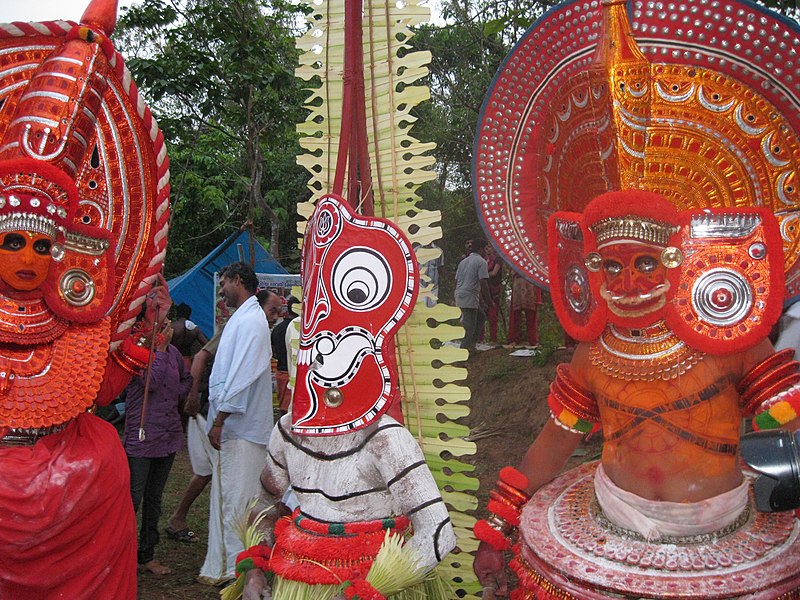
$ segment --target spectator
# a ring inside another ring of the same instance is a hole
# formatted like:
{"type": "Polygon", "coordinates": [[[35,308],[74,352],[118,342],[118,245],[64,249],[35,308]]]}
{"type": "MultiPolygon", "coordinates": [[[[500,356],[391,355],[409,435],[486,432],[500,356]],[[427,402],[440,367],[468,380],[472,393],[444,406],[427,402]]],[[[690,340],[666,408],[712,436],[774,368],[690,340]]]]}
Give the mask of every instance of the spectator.
{"type": "Polygon", "coordinates": [[[260,492],[259,471],[266,458],[266,447],[273,424],[272,397],[271,348],[269,326],[265,313],[278,315],[280,299],[267,291],[263,309],[256,298],[257,278],[250,265],[241,262],[231,264],[222,271],[220,282],[220,294],[226,305],[236,310],[226,324],[220,339],[209,381],[209,404],[207,434],[211,446],[220,452],[212,468],[208,550],[198,581],[212,585],[218,585],[235,578],[234,568],[237,555],[244,549],[236,530],[237,519],[245,511],[250,500],[260,492]]]}
{"type": "MultiPolygon", "coordinates": [[[[488,281],[490,300],[487,310],[486,317],[489,328],[489,341],[496,345],[498,338],[498,318],[500,314],[500,307],[503,289],[503,261],[497,254],[492,246],[488,244],[487,249],[487,263],[489,276],[488,281]]],[[[479,339],[483,342],[484,334],[484,329],[481,329],[479,339]]]]}
{"type": "MultiPolygon", "coordinates": [[[[189,528],[187,520],[189,511],[194,502],[200,495],[211,480],[212,466],[217,457],[217,450],[212,447],[206,433],[206,422],[208,410],[208,379],[222,332],[222,327],[217,333],[194,357],[191,370],[193,382],[184,407],[184,412],[189,418],[187,428],[187,444],[193,475],[175,510],[169,519],[165,532],[174,540],[186,543],[194,543],[199,541],[199,537],[189,528]]],[[[265,313],[274,314],[274,294],[265,291],[263,299],[273,299],[262,307],[265,313]]],[[[257,298],[263,294],[259,292],[257,298]]]]}
{"type": "Polygon", "coordinates": [[[170,344],[173,330],[168,322],[156,337],[156,349],[149,375],[145,374],[134,377],[127,387],[125,428],[123,442],[130,469],[130,487],[135,512],[142,508],[137,560],[140,567],[156,575],[168,575],[172,570],[154,560],[154,550],[159,541],[158,524],[162,511],[162,496],[176,453],[183,445],[183,431],[178,407],[185,398],[191,385],[191,377],[185,370],[179,349],[170,344]],[[144,402],[145,387],[149,384],[146,406],[144,402]],[[145,434],[140,436],[140,426],[145,434]]]}
{"type": "Polygon", "coordinates": [[[512,289],[511,307],[509,323],[509,333],[508,340],[510,345],[516,345],[519,340],[519,336],[522,319],[524,316],[526,324],[527,342],[529,346],[539,346],[538,323],[538,310],[542,302],[542,294],[540,288],[517,274],[514,274],[512,289]]]}
{"type": "Polygon", "coordinates": [[[488,282],[488,266],[485,256],[486,240],[476,237],[468,246],[472,251],[459,263],[456,274],[455,303],[461,309],[462,321],[465,331],[460,347],[473,350],[485,323],[485,310],[490,302],[488,282]]]}
{"type": "Polygon", "coordinates": [[[192,384],[185,403],[183,412],[188,418],[186,429],[187,437],[187,447],[193,475],[176,508],[168,520],[165,533],[174,540],[186,543],[195,543],[199,541],[197,534],[189,528],[187,520],[190,508],[211,480],[212,465],[216,458],[217,451],[211,446],[206,433],[206,421],[208,410],[208,380],[214,356],[217,350],[222,332],[221,328],[193,357],[191,368],[192,384]]]}
{"type": "Polygon", "coordinates": [[[176,306],[176,317],[172,323],[173,330],[172,343],[180,352],[184,360],[184,365],[187,372],[191,369],[192,358],[197,348],[201,347],[208,342],[208,338],[196,324],[190,320],[192,310],[190,306],[184,302],[176,306]]]}
{"type": "Polygon", "coordinates": [[[296,297],[290,296],[287,301],[286,309],[286,313],[283,318],[273,329],[271,335],[272,349],[273,355],[276,359],[276,373],[277,397],[280,411],[283,415],[288,411],[291,399],[291,394],[287,387],[289,379],[288,354],[286,341],[287,329],[291,321],[299,315],[293,310],[294,305],[299,302],[296,297]]]}

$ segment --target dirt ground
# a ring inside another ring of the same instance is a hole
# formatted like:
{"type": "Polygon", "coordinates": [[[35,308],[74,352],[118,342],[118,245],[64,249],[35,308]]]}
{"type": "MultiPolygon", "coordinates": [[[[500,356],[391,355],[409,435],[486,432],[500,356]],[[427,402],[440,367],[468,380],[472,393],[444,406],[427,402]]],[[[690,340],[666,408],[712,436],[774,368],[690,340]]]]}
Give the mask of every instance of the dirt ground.
{"type": "MultiPolygon", "coordinates": [[[[478,496],[484,508],[488,490],[493,487],[499,469],[506,465],[516,465],[549,416],[546,397],[558,363],[568,361],[571,353],[563,349],[533,357],[510,357],[511,348],[496,348],[475,354],[468,362],[469,376],[466,383],[472,391],[470,415],[462,420],[472,429],[471,437],[477,444],[477,454],[464,460],[474,465],[481,484],[478,496]]],[[[173,575],[158,578],[142,572],[139,577],[139,598],[143,600],[207,600],[219,598],[219,590],[196,583],[195,578],[204,559],[207,533],[208,494],[207,490],[195,504],[189,516],[190,525],[202,540],[195,544],[178,543],[163,536],[156,552],[156,559],[173,568],[173,575]]],[[[188,458],[183,451],[178,457],[164,496],[165,507],[162,525],[176,504],[191,475],[188,458]]],[[[581,445],[573,457],[570,466],[599,456],[600,440],[594,439],[581,445]]]]}

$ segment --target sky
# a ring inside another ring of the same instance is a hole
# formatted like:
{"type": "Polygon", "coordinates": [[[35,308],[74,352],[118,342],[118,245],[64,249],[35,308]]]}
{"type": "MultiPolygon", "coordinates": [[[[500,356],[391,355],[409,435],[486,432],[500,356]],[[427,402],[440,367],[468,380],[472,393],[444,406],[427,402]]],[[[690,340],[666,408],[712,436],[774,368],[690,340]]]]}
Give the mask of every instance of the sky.
{"type": "MultiPolygon", "coordinates": [[[[78,21],[91,0],[0,0],[0,22],[23,21],[39,21],[62,20],[78,21]]],[[[135,4],[136,0],[118,0],[120,7],[135,4]]]]}

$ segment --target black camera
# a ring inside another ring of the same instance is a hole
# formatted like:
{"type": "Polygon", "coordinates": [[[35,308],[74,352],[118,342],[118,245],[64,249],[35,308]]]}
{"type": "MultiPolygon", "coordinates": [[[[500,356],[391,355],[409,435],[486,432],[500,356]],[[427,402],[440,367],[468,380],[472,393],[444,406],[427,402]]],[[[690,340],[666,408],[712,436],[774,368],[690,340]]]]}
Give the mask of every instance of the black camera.
{"type": "Polygon", "coordinates": [[[751,468],[760,474],[753,485],[757,510],[764,512],[776,512],[797,509],[800,505],[800,432],[791,432],[783,430],[772,430],[749,433],[742,437],[740,447],[742,458],[751,468]]]}

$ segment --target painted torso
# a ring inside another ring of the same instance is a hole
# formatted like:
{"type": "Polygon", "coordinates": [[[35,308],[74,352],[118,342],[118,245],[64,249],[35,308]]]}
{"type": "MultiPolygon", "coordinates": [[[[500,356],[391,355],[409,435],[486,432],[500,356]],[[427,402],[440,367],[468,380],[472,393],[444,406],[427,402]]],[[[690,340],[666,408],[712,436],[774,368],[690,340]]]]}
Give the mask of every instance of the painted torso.
{"type": "Polygon", "coordinates": [[[658,333],[661,343],[659,348],[640,343],[626,343],[633,338],[624,335],[618,330],[591,344],[581,344],[576,351],[570,371],[597,399],[604,436],[603,465],[610,478],[620,487],[648,499],[681,502],[698,501],[730,490],[741,482],[741,474],[737,466],[737,453],[741,419],[736,383],[765,349],[761,345],[748,352],[725,357],[697,353],[674,340],[664,339],[670,332],[662,328],[658,333]]]}

